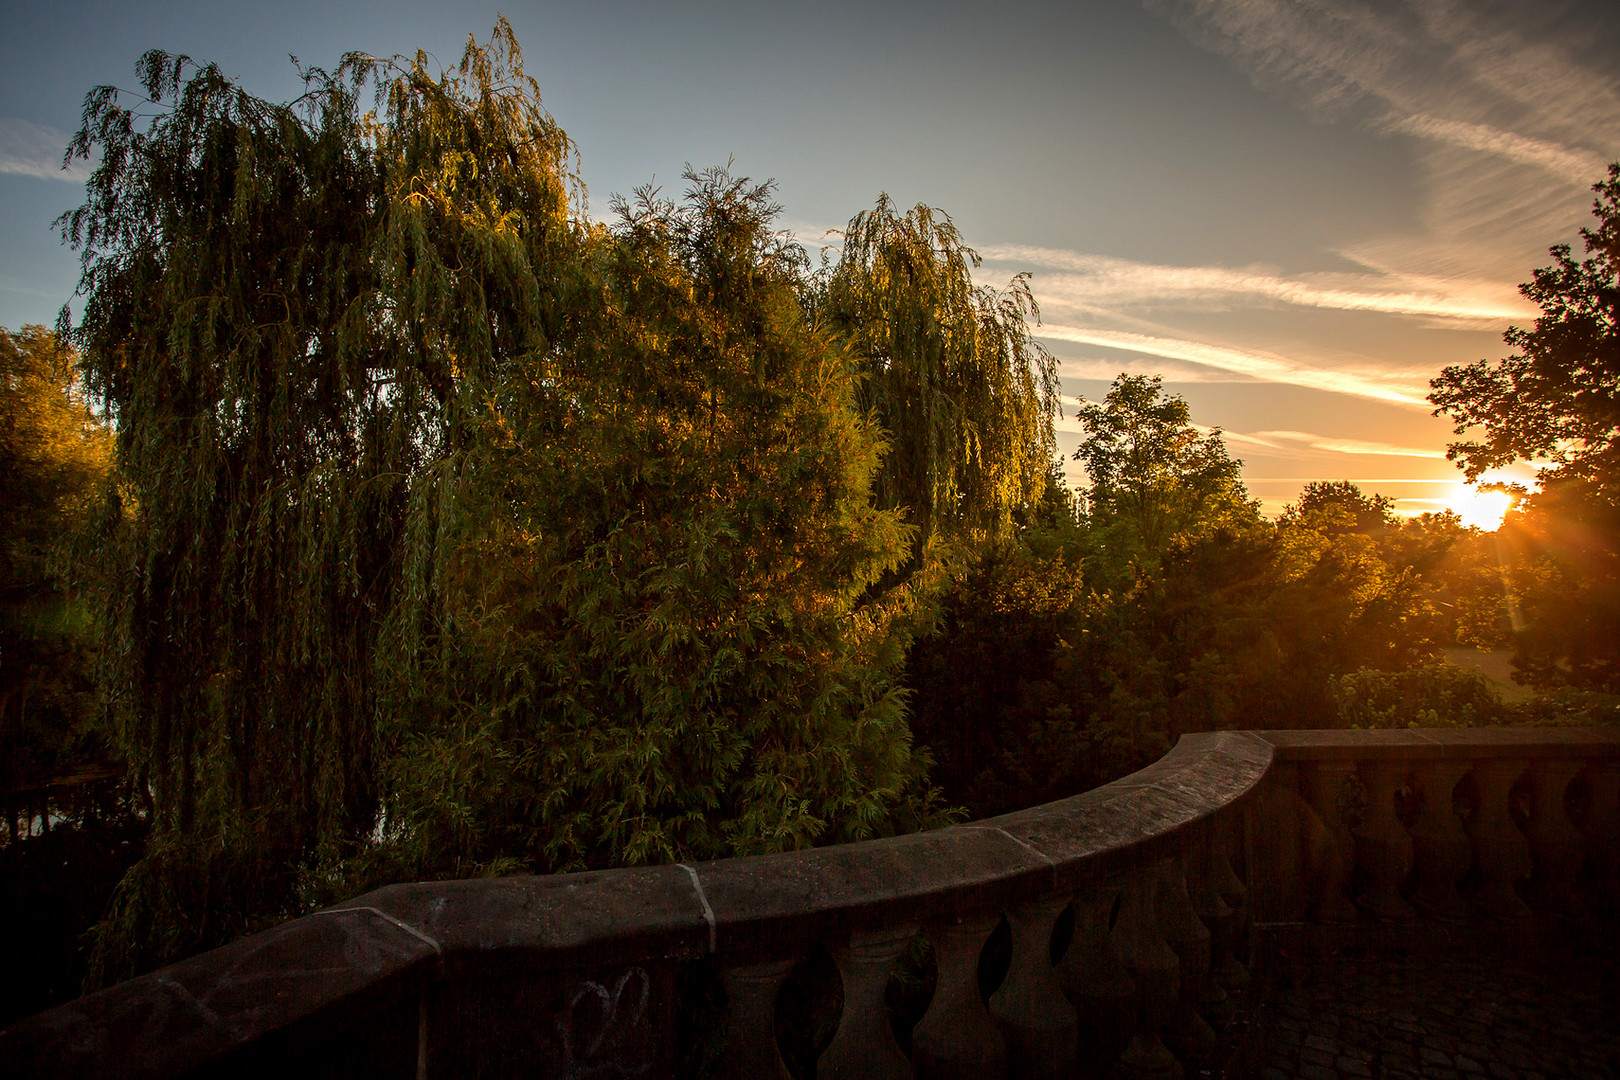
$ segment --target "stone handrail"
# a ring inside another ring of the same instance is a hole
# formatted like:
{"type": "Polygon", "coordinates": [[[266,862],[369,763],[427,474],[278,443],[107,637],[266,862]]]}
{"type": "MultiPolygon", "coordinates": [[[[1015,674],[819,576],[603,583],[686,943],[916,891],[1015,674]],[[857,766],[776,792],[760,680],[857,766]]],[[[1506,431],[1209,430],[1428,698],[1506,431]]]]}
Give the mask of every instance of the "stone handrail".
{"type": "Polygon", "coordinates": [[[793,965],[817,944],[831,948],[843,985],[843,1005],[831,1043],[815,1063],[819,1078],[1071,1076],[1082,1061],[1152,1077],[1209,1055],[1229,992],[1248,979],[1242,960],[1249,926],[1295,920],[1522,918],[1534,908],[1565,915],[1614,905],[1620,848],[1620,732],[1543,729],[1227,732],[1186,735],[1162,760],[1121,780],[1055,803],[938,831],[768,856],[577,874],[390,886],[0,1029],[0,1075],[144,1077],[303,1073],[324,1076],[667,1076],[674,1070],[677,979],[682,963],[705,959],[719,970],[727,998],[720,1077],[786,1077],[775,1033],[776,994],[793,965]],[[906,1056],[895,1039],[883,1001],[893,963],[919,933],[931,943],[937,984],[906,1056]],[[979,991],[979,955],[1003,918],[1011,931],[1011,964],[987,1002],[979,991]],[[1070,944],[1054,962],[1053,928],[1065,910],[1073,911],[1070,944]]]}

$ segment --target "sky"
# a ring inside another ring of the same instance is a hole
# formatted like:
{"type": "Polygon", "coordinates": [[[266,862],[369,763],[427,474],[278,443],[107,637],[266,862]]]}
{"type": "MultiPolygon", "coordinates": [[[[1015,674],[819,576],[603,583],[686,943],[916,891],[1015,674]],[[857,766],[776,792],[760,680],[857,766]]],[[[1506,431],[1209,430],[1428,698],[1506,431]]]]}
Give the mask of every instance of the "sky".
{"type": "Polygon", "coordinates": [[[1057,432],[1066,455],[1081,439],[1074,403],[1100,399],[1119,373],[1159,374],[1202,426],[1220,428],[1253,496],[1275,515],[1310,481],[1350,479],[1409,514],[1460,505],[1460,471],[1444,458],[1452,427],[1427,407],[1428,381],[1448,365],[1506,356],[1502,332],[1537,315],[1516,287],[1591,220],[1592,185],[1620,155],[1620,6],[1610,0],[1464,3],[1446,0],[1165,0],[1048,3],[865,3],[387,2],[7,3],[0,38],[0,327],[52,322],[77,285],[77,257],[59,242],[50,222],[82,200],[86,163],[59,168],[88,89],[105,83],[132,89],[136,58],[153,47],[215,62],[252,94],[287,101],[302,89],[291,60],[331,67],[348,50],[387,55],[425,50],[450,67],[472,34],[485,41],[500,12],[509,18],[547,108],[578,145],[592,215],[607,218],[611,196],[651,183],[679,196],[684,168],[730,163],[734,174],[777,181],[782,223],[816,252],[884,191],[905,208],[922,202],[945,211],[983,258],[978,280],[997,287],[1026,272],[1043,315],[1038,336],[1060,363],[1066,415],[1057,432]]]}

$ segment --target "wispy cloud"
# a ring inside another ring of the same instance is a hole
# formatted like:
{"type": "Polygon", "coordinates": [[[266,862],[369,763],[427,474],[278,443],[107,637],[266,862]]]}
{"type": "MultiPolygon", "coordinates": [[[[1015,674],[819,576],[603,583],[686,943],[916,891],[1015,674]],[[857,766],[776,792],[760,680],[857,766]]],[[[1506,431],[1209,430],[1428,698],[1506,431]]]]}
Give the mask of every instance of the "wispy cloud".
{"type": "Polygon", "coordinates": [[[1161,265],[1028,245],[990,245],[979,250],[987,260],[1047,268],[1034,282],[1042,304],[1073,311],[1102,312],[1133,307],[1173,304],[1180,308],[1224,308],[1259,303],[1281,303],[1300,307],[1371,312],[1494,323],[1533,314],[1535,309],[1516,294],[1513,288],[1498,281],[1401,275],[1390,271],[1374,273],[1315,273],[1288,277],[1257,268],[1161,265]]]}
{"type": "MultiPolygon", "coordinates": [[[[1395,387],[1387,375],[1316,367],[1274,354],[1193,341],[1110,330],[1043,324],[1037,332],[1040,337],[1077,344],[1098,346],[1189,363],[1243,377],[1351,395],[1426,409],[1430,408],[1422,396],[1395,387]]],[[[1096,377],[1089,374],[1079,375],[1065,362],[1062,374],[1078,377],[1096,377]]]]}
{"type": "Polygon", "coordinates": [[[1200,46],[1232,58],[1260,87],[1294,93],[1305,107],[1323,118],[1334,118],[1371,104],[1374,118],[1411,134],[1544,167],[1583,187],[1597,178],[1595,174],[1574,175],[1570,167],[1598,150],[1614,150],[1616,118],[1620,116],[1620,85],[1615,72],[1592,67],[1578,59],[1587,29],[1576,19],[1567,28],[1541,6],[1479,5],[1450,0],[1418,0],[1398,6],[1363,0],[1147,0],[1149,6],[1169,10],[1177,24],[1200,46]]]}
{"type": "Polygon", "coordinates": [[[64,153],[71,136],[63,131],[16,118],[0,118],[0,172],[80,183],[87,179],[93,167],[90,163],[75,158],[66,170],[62,168],[64,153]]]}
{"type": "Polygon", "coordinates": [[[1370,0],[1144,0],[1149,7],[1164,10],[1195,44],[1231,59],[1258,87],[1285,95],[1320,121],[1354,123],[1373,133],[1411,137],[1425,181],[1422,227],[1416,235],[1364,239],[1351,254],[1433,273],[1523,274],[1527,264],[1584,217],[1604,164],[1620,156],[1620,67],[1613,50],[1594,40],[1596,3],[1476,4],[1453,0],[1413,0],[1399,5],[1370,0]]]}
{"type": "Polygon", "coordinates": [[[1584,189],[1601,175],[1607,163],[1603,155],[1589,151],[1574,149],[1546,140],[1526,136],[1480,124],[1439,118],[1419,113],[1406,116],[1390,115],[1382,122],[1388,129],[1468,149],[1497,155],[1511,161],[1540,168],[1584,189]]]}
{"type": "Polygon", "coordinates": [[[1255,432],[1251,439],[1277,449],[1287,449],[1290,444],[1304,446],[1327,453],[1340,454],[1410,457],[1443,460],[1447,458],[1443,450],[1405,446],[1383,442],[1322,436],[1306,432],[1280,430],[1255,432]]]}

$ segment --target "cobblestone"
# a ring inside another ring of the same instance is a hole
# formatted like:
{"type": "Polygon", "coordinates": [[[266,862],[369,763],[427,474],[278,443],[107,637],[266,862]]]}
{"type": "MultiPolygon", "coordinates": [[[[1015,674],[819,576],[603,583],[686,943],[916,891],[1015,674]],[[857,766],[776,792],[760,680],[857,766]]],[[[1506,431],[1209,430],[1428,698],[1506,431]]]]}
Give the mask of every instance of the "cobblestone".
{"type": "Polygon", "coordinates": [[[1620,954],[1613,925],[1538,922],[1525,926],[1444,927],[1429,923],[1401,928],[1364,924],[1350,928],[1290,927],[1271,930],[1265,966],[1270,980],[1263,1052],[1251,1059],[1266,1066],[1248,1074],[1266,1080],[1579,1080],[1620,1077],[1620,954]]]}

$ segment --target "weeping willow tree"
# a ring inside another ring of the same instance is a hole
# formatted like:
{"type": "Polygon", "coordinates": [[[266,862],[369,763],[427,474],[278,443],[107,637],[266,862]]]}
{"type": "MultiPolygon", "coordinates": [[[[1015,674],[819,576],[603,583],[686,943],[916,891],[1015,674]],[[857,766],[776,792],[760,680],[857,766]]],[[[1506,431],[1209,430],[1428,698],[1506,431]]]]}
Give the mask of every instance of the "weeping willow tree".
{"type": "Polygon", "coordinates": [[[803,256],[771,235],[768,193],[717,174],[698,178],[681,208],[647,198],[612,230],[585,223],[572,143],[545,112],[504,19],[487,47],[471,42],[458,68],[432,75],[426,61],[348,56],[336,71],[305,70],[307,93],[288,105],[250,97],[213,66],[152,52],[141,60],[142,113],[109,87],[91,92],[73,152],[102,151],[85,204],[61,223],[83,258],[81,322],[72,328],[89,385],[118,420],[116,513],[107,513],[105,696],[118,742],[153,797],[152,848],[125,880],[99,935],[95,979],[113,978],[218,942],[337,892],[404,876],[556,869],[783,848],[899,827],[931,811],[892,675],[903,651],[903,594],[857,608],[856,597],[905,555],[909,530],[869,498],[882,440],[853,405],[856,372],[845,350],[803,321],[803,256]]]}
{"type": "Polygon", "coordinates": [[[828,325],[847,339],[861,363],[860,407],[889,434],[891,445],[874,486],[881,505],[907,508],[919,529],[919,544],[934,535],[989,537],[1006,531],[1015,509],[1039,501],[1056,451],[1052,420],[1057,408],[1056,362],[1032,336],[1029,319],[1038,320],[1038,308],[1022,274],[1001,291],[972,284],[979,256],[964,244],[949,217],[922,204],[901,216],[885,194],[873,210],[856,214],[843,234],[842,254],[826,285],[821,308],[828,325]]]}

